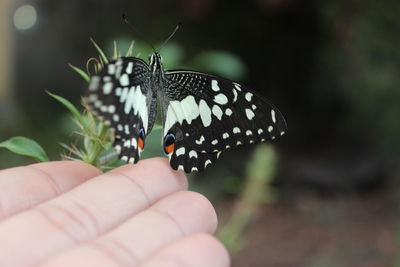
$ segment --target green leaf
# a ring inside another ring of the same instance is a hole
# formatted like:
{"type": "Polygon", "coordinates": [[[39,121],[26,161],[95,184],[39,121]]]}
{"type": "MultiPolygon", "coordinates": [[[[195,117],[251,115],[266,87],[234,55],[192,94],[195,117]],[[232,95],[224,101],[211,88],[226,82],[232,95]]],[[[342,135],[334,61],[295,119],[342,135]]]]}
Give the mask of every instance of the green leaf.
{"type": "Polygon", "coordinates": [[[113,45],[114,51],[112,59],[115,60],[118,58],[118,48],[117,43],[114,39],[114,41],[113,45]]]}
{"type": "Polygon", "coordinates": [[[198,54],[193,58],[192,62],[192,67],[196,67],[198,69],[209,72],[214,73],[233,80],[238,80],[243,78],[246,74],[246,68],[244,64],[240,58],[234,54],[226,51],[214,51],[210,50],[198,54]]]}
{"type": "Polygon", "coordinates": [[[80,113],[77,109],[71,102],[64,98],[60,96],[47,92],[48,94],[57,100],[65,106],[73,115],[76,119],[81,125],[85,125],[84,122],[84,121],[80,113]]]}
{"type": "Polygon", "coordinates": [[[101,58],[104,62],[104,63],[108,64],[108,60],[104,52],[103,51],[92,38],[90,38],[91,42],[92,42],[96,49],[99,53],[101,58]]]}
{"type": "Polygon", "coordinates": [[[164,60],[164,63],[165,69],[171,69],[180,67],[182,64],[183,59],[185,55],[184,51],[181,45],[178,44],[173,42],[169,42],[162,48],[162,52],[164,60]]]}
{"type": "Polygon", "coordinates": [[[40,162],[44,162],[49,161],[49,160],[45,152],[41,146],[36,142],[28,138],[24,137],[16,136],[18,137],[13,137],[5,141],[0,143],[0,148],[5,148],[17,154],[31,157],[40,162]]]}
{"type": "Polygon", "coordinates": [[[71,68],[76,72],[87,82],[91,81],[90,80],[90,79],[87,73],[81,69],[71,64],[68,64],[70,68],[71,68]]]}
{"type": "Polygon", "coordinates": [[[135,42],[133,39],[127,51],[126,56],[127,57],[131,57],[132,55],[132,53],[135,42]]]}

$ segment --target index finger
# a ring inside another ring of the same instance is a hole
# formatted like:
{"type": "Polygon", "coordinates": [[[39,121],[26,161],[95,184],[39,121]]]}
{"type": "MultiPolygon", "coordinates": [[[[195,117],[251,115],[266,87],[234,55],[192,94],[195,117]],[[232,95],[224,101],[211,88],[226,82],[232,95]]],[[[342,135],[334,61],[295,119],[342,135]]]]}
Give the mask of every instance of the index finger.
{"type": "Polygon", "coordinates": [[[0,198],[0,220],[19,212],[37,205],[49,199],[53,198],[102,173],[101,171],[93,166],[82,162],[66,161],[59,161],[57,162],[51,162],[39,163],[26,166],[7,169],[0,171],[0,187],[1,191],[0,198]]]}

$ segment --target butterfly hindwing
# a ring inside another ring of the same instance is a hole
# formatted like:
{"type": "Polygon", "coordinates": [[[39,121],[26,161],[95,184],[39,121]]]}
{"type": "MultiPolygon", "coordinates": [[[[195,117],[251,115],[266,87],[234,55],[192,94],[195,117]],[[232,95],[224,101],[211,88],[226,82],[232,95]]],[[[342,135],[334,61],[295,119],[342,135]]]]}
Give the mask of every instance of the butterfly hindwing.
{"type": "Polygon", "coordinates": [[[194,170],[201,170],[215,161],[224,150],[237,145],[261,142],[272,139],[284,134],[286,130],[286,123],[280,111],[265,99],[251,90],[229,80],[215,76],[198,72],[179,70],[165,71],[165,82],[164,86],[165,94],[169,101],[164,101],[164,127],[164,137],[171,133],[175,137],[174,150],[167,153],[170,158],[171,166],[175,169],[182,168],[188,173],[194,170]]]}
{"type": "Polygon", "coordinates": [[[146,136],[150,132],[155,120],[156,110],[156,97],[153,91],[149,88],[151,84],[151,73],[148,65],[140,59],[132,57],[127,58],[120,58],[105,65],[103,69],[96,75],[92,75],[86,99],[86,102],[90,110],[101,119],[115,131],[115,137],[114,146],[119,153],[121,159],[131,163],[136,163],[139,159],[140,153],[144,146],[146,136]]]}
{"type": "Polygon", "coordinates": [[[170,160],[170,164],[173,169],[178,170],[183,170],[188,173],[195,171],[202,171],[209,165],[215,162],[218,158],[221,152],[208,152],[201,150],[197,150],[191,147],[187,140],[189,136],[185,135],[182,129],[184,128],[178,124],[174,124],[167,132],[166,137],[170,135],[174,135],[174,142],[173,149],[165,149],[169,147],[165,143],[166,138],[164,137],[164,145],[163,143],[165,153],[167,154],[170,160]]]}

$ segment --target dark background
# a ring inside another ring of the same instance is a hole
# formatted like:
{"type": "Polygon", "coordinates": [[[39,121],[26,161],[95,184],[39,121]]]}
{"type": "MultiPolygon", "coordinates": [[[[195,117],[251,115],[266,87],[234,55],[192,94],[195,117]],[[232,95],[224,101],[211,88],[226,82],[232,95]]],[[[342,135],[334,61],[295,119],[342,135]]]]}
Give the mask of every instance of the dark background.
{"type": "MultiPolygon", "coordinates": [[[[57,159],[61,151],[58,142],[67,142],[70,138],[71,121],[64,108],[46,94],[47,90],[67,98],[77,105],[87,86],[83,80],[67,67],[68,62],[84,68],[88,58],[97,55],[88,38],[93,37],[107,52],[111,53],[111,42],[116,39],[126,47],[129,39],[140,41],[135,52],[142,52],[145,59],[151,50],[137,33],[121,22],[121,14],[125,13],[136,29],[157,46],[166,38],[178,22],[183,22],[182,27],[165,49],[165,60],[170,59],[172,67],[189,67],[225,75],[258,91],[274,103],[286,117],[289,129],[286,135],[273,145],[277,155],[277,171],[272,186],[276,196],[274,202],[262,203],[243,234],[246,242],[233,256],[234,266],[395,266],[398,262],[399,199],[400,95],[400,2],[395,0],[332,0],[328,1],[272,0],[228,1],[205,0],[173,1],[70,1],[65,0],[17,1],[6,0],[0,5],[1,19],[0,69],[3,74],[0,84],[0,141],[15,135],[22,135],[38,140],[53,158],[57,159]],[[32,5],[37,13],[37,21],[30,29],[20,30],[14,26],[15,11],[22,5],[32,5]],[[229,68],[228,60],[234,60],[236,68],[229,68]]],[[[227,217],[245,180],[245,166],[256,145],[229,150],[212,168],[199,175],[192,175],[194,188],[212,199],[222,217],[227,217]]],[[[0,149],[0,169],[32,162],[0,149]]]]}

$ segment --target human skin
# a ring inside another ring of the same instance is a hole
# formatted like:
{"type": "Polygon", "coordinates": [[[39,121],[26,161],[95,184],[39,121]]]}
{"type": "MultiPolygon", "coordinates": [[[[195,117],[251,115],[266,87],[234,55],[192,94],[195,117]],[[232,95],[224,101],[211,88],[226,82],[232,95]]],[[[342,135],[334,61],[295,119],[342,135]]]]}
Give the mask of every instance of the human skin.
{"type": "Polygon", "coordinates": [[[221,243],[212,236],[217,226],[217,219],[214,208],[206,198],[198,193],[187,191],[188,181],[182,172],[172,170],[165,159],[154,158],[140,161],[137,165],[128,164],[104,174],[93,166],[79,162],[66,161],[42,163],[2,170],[0,172],[0,266],[141,266],[150,267],[195,266],[222,267],[229,266],[229,255],[221,243]]]}

